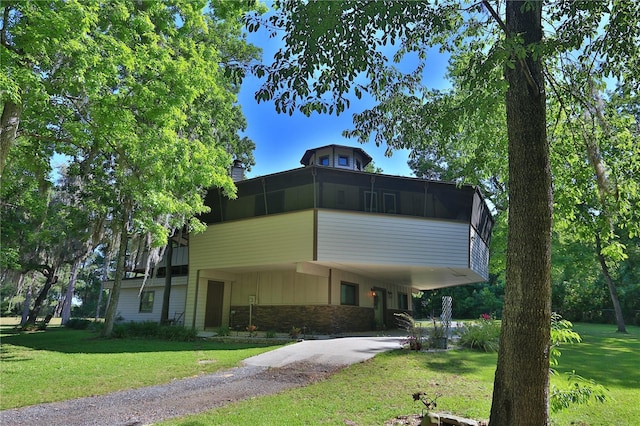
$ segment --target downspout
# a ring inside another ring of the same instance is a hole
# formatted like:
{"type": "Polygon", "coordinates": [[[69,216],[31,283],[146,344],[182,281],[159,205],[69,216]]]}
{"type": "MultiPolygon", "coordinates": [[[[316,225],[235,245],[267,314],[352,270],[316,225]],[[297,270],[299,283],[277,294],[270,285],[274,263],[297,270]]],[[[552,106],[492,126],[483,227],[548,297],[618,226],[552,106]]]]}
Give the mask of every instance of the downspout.
{"type": "Polygon", "coordinates": [[[371,184],[371,188],[370,193],[371,191],[370,198],[370,207],[369,212],[371,213],[373,212],[372,208],[373,204],[374,192],[374,188],[375,176],[371,176],[371,180],[370,178],[371,184]]]}
{"type": "Polygon", "coordinates": [[[265,211],[265,215],[268,215],[268,208],[266,190],[266,180],[264,177],[262,180],[263,191],[263,195],[265,211]]]}
{"type": "Polygon", "coordinates": [[[223,208],[222,205],[222,195],[220,189],[218,189],[219,205],[220,212],[221,222],[224,222],[223,208]]]}
{"type": "Polygon", "coordinates": [[[317,191],[316,184],[317,186],[316,176],[317,170],[314,165],[314,167],[312,170],[313,190],[313,205],[314,211],[317,207],[317,191]]]}
{"type": "Polygon", "coordinates": [[[427,217],[427,199],[429,182],[427,181],[424,186],[424,217],[427,217]]]}
{"type": "Polygon", "coordinates": [[[260,272],[258,272],[256,283],[256,289],[255,302],[256,306],[258,304],[259,296],[259,290],[260,276],[260,272]]]}
{"type": "Polygon", "coordinates": [[[234,321],[235,311],[234,311],[232,306],[233,298],[233,285],[235,281],[229,281],[229,316],[228,325],[230,329],[233,329],[234,325],[234,321]]]}
{"type": "Polygon", "coordinates": [[[329,271],[328,280],[328,304],[331,305],[332,303],[332,270],[330,267],[329,271]]]}
{"type": "Polygon", "coordinates": [[[194,307],[192,321],[192,328],[196,329],[195,328],[196,317],[197,311],[197,304],[198,300],[199,284],[200,270],[197,270],[196,277],[196,285],[194,299],[194,307]]]}

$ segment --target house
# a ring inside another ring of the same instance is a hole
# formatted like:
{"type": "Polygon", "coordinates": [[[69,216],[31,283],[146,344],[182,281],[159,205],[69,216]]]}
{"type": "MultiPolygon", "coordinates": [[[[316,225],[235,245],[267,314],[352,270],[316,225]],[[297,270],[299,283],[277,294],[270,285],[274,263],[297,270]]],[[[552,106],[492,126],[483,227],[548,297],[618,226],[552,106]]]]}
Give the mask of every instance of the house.
{"type": "MultiPolygon", "coordinates": [[[[330,145],[306,151],[301,160],[303,167],[237,182],[237,199],[229,200],[217,189],[210,190],[205,198],[212,211],[199,218],[208,225],[205,232],[189,236],[188,255],[188,278],[176,274],[171,292],[172,304],[175,296],[175,312],[184,312],[184,324],[199,329],[214,329],[221,326],[243,329],[250,323],[262,330],[287,331],[293,326],[316,332],[362,331],[395,326],[394,312],[412,312],[411,294],[417,291],[479,282],[488,280],[489,245],[493,218],[477,187],[421,179],[370,173],[363,171],[372,159],[363,149],[338,145],[330,145]]],[[[137,320],[142,318],[143,299],[123,290],[118,310],[137,320]]],[[[159,282],[149,280],[145,291],[154,291],[152,313],[160,310],[162,292],[159,282]]],[[[125,290],[136,289],[133,281],[125,290]]],[[[172,264],[176,267],[181,262],[174,258],[172,264]]]]}

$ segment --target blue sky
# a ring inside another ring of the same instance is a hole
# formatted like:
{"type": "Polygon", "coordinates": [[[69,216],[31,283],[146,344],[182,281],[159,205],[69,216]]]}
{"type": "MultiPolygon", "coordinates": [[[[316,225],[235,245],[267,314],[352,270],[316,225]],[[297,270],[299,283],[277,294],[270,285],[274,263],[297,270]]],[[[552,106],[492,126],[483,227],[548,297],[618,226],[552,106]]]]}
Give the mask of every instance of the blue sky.
{"type": "MultiPolygon", "coordinates": [[[[407,150],[394,151],[391,157],[385,157],[385,146],[378,147],[372,142],[362,145],[354,139],[343,138],[342,130],[353,128],[352,115],[372,106],[371,100],[351,98],[351,108],[339,116],[324,114],[314,114],[309,117],[296,112],[292,116],[276,113],[273,102],[256,102],[253,95],[260,86],[261,81],[254,77],[248,77],[243,83],[239,97],[239,101],[247,120],[247,129],[244,134],[253,140],[257,146],[254,152],[256,164],[247,175],[249,178],[301,167],[300,160],[307,149],[333,144],[361,147],[372,157],[376,167],[382,168],[385,174],[404,176],[414,176],[407,164],[408,154],[407,150]]],[[[269,63],[281,42],[278,38],[269,38],[264,31],[248,34],[249,42],[263,49],[263,61],[269,63]]],[[[446,58],[434,53],[425,74],[430,77],[430,84],[441,88],[446,85],[443,79],[446,68],[446,58]]]]}

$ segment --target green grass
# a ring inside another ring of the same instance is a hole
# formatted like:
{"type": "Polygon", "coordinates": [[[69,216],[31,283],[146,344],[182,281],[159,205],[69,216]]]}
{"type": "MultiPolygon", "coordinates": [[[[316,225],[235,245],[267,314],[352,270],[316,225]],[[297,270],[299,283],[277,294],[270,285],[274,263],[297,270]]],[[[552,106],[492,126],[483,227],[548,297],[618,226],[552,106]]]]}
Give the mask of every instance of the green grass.
{"type": "Polygon", "coordinates": [[[166,422],[166,424],[199,425],[284,424],[288,425],[335,424],[379,425],[396,416],[419,413],[422,407],[421,403],[414,403],[412,397],[413,392],[423,391],[433,398],[440,395],[437,400],[438,408],[457,411],[461,415],[479,418],[486,418],[490,406],[492,383],[495,366],[496,355],[469,351],[455,351],[432,353],[409,351],[395,351],[378,355],[372,360],[352,366],[324,381],[307,387],[290,390],[277,395],[269,396],[233,404],[204,414],[166,422]]]}
{"type": "MultiPolygon", "coordinates": [[[[451,412],[461,416],[487,420],[490,411],[493,380],[497,354],[466,351],[452,351],[437,353],[398,351],[379,355],[367,362],[349,367],[325,381],[303,388],[294,389],[280,394],[240,402],[202,414],[169,421],[161,424],[194,426],[215,425],[272,424],[302,425],[311,424],[336,424],[379,425],[399,415],[420,413],[423,407],[420,403],[414,403],[411,394],[422,390],[432,397],[440,395],[437,400],[438,410],[451,412]]],[[[628,327],[630,335],[615,334],[615,325],[578,325],[574,328],[582,335],[584,343],[563,347],[558,370],[562,375],[552,378],[553,382],[563,386],[566,380],[562,373],[573,370],[584,377],[591,378],[606,386],[612,399],[604,404],[575,405],[552,416],[552,425],[595,425],[634,424],[640,417],[640,368],[640,327],[628,327]]]]}
{"type": "Polygon", "coordinates": [[[92,332],[52,327],[43,332],[21,333],[11,332],[12,328],[2,326],[0,361],[0,409],[5,409],[86,396],[105,394],[113,391],[165,383],[175,379],[194,376],[236,366],[240,360],[278,347],[246,343],[228,344],[208,341],[180,342],[139,339],[100,339],[92,332]]]}
{"type": "MultiPolygon", "coordinates": [[[[583,377],[592,379],[608,388],[611,400],[603,404],[593,404],[575,407],[558,413],[555,417],[559,425],[607,425],[638,424],[640,417],[640,350],[640,326],[627,326],[628,334],[615,333],[616,325],[584,324],[574,324],[574,330],[582,336],[582,343],[561,347],[562,353],[557,371],[562,374],[574,370],[583,377]]],[[[552,378],[556,384],[566,384],[566,376],[552,378]]]]}
{"type": "MultiPolygon", "coordinates": [[[[203,414],[165,422],[172,425],[309,424],[344,424],[346,420],[359,425],[381,424],[399,415],[420,413],[423,406],[412,399],[413,392],[424,391],[431,397],[438,395],[438,410],[451,412],[464,417],[488,419],[497,354],[456,350],[444,352],[397,351],[378,355],[374,359],[345,369],[326,380],[303,388],[297,388],[274,395],[238,402],[203,414]]],[[[146,340],[103,340],[88,332],[54,328],[45,332],[2,335],[2,362],[0,376],[1,405],[3,409],[160,383],[234,366],[239,360],[272,348],[204,342],[169,342],[146,340]]],[[[630,326],[628,335],[615,334],[615,326],[578,324],[574,328],[582,335],[583,343],[563,346],[558,370],[562,375],[551,378],[555,384],[564,384],[567,380],[561,373],[573,370],[606,386],[612,400],[605,403],[574,406],[552,416],[554,426],[632,424],[640,417],[640,328],[630,326]]]]}

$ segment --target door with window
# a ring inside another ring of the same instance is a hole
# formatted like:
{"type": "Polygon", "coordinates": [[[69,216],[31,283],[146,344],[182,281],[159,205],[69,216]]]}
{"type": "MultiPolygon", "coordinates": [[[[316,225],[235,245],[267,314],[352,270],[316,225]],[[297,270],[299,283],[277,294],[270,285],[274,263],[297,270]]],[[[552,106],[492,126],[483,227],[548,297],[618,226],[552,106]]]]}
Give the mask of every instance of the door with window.
{"type": "Polygon", "coordinates": [[[386,317],[387,303],[387,293],[385,289],[376,287],[372,290],[374,290],[373,303],[374,301],[374,318],[377,329],[385,329],[386,327],[385,321],[386,317]]]}
{"type": "Polygon", "coordinates": [[[206,302],[205,319],[205,328],[211,328],[220,327],[222,324],[223,302],[224,290],[224,282],[216,281],[208,281],[206,302]]]}

